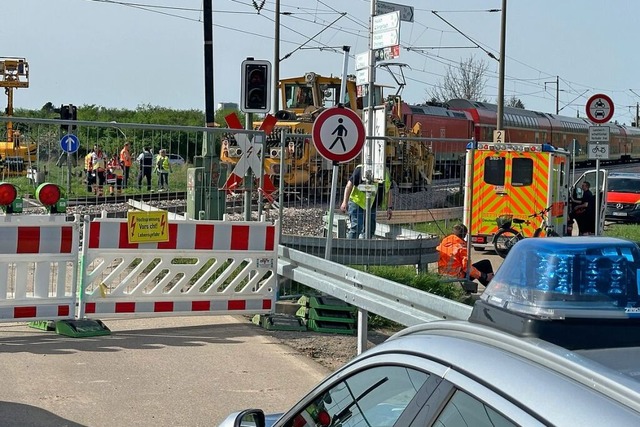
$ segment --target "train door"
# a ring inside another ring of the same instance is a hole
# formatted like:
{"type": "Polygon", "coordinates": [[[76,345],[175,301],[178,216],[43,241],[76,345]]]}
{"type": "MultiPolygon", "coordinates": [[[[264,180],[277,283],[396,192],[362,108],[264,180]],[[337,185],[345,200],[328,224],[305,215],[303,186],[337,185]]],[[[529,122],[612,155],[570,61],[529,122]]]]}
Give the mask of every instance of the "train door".
{"type": "MultiPolygon", "coordinates": [[[[600,211],[599,216],[598,235],[602,235],[604,229],[607,187],[608,170],[600,169],[598,177],[599,197],[599,207],[600,211]]],[[[595,196],[596,180],[596,170],[590,170],[583,173],[574,183],[571,190],[571,197],[572,201],[577,202],[582,198],[582,191],[581,186],[584,181],[588,182],[593,193],[595,196]]]]}

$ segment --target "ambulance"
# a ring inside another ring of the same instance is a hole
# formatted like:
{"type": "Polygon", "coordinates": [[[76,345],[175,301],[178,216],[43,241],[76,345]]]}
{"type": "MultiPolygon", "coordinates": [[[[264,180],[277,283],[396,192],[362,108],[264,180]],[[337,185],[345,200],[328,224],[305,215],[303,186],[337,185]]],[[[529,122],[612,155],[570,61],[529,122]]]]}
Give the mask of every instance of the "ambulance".
{"type": "Polygon", "coordinates": [[[518,224],[513,220],[512,228],[520,232],[525,237],[533,237],[537,228],[543,226],[562,236],[567,233],[570,193],[570,153],[547,144],[533,143],[491,142],[472,142],[467,145],[465,176],[464,223],[470,225],[469,230],[471,243],[477,250],[492,246],[494,234],[499,230],[498,224],[502,218],[523,219],[524,223],[518,224]],[[543,224],[543,218],[532,216],[547,209],[547,224],[543,224]]]}

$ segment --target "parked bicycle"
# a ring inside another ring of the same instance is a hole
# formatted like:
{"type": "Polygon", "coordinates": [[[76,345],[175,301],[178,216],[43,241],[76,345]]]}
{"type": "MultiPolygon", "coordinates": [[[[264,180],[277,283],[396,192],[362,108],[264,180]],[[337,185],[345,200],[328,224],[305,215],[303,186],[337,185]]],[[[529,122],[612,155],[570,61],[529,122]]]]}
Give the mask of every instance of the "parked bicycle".
{"type": "MultiPolygon", "coordinates": [[[[530,224],[531,221],[527,219],[513,218],[513,215],[501,215],[496,220],[499,230],[494,236],[493,243],[497,254],[504,259],[512,247],[519,241],[527,237],[523,233],[523,224],[530,224]],[[518,225],[519,231],[513,228],[512,224],[518,225]]],[[[555,230],[553,225],[549,224],[548,217],[548,213],[551,209],[551,206],[541,211],[528,216],[528,218],[540,218],[540,223],[534,232],[533,237],[558,237],[559,235],[555,230]]]]}

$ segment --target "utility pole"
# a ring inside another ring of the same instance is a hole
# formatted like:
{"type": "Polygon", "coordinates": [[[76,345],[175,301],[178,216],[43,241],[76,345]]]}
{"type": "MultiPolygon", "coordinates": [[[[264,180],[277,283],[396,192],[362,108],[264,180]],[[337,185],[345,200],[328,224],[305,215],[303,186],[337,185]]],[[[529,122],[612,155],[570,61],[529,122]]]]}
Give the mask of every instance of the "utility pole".
{"type": "Polygon", "coordinates": [[[280,41],[280,0],[275,0],[275,18],[274,16],[275,28],[274,36],[275,42],[274,46],[273,75],[273,89],[272,94],[273,98],[272,109],[272,113],[275,114],[279,109],[279,85],[280,41]]]}
{"type": "Polygon", "coordinates": [[[556,81],[544,82],[545,84],[545,91],[546,89],[546,85],[549,84],[555,84],[556,86],[556,115],[560,114],[559,113],[559,76],[556,76],[556,81]]]}
{"type": "MultiPolygon", "coordinates": [[[[220,160],[215,145],[215,135],[211,132],[205,132],[202,153],[202,159],[204,191],[204,207],[205,219],[216,220],[222,220],[225,208],[225,193],[218,190],[220,184],[225,182],[225,177],[220,175],[220,160]]],[[[213,35],[213,19],[212,0],[203,0],[204,54],[205,102],[205,127],[210,128],[215,127],[214,84],[213,35]]]]}
{"type": "Polygon", "coordinates": [[[505,53],[506,43],[506,10],[507,2],[506,0],[502,0],[501,26],[500,47],[499,77],[498,88],[497,124],[496,130],[503,130],[504,110],[504,90],[505,68],[505,63],[506,57],[505,53]]]}

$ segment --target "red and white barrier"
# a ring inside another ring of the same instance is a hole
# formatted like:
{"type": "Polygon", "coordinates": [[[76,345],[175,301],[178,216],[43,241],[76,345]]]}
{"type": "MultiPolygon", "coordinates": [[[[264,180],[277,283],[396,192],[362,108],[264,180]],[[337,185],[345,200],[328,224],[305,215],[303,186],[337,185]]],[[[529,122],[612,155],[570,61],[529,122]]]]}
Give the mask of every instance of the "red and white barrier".
{"type": "Polygon", "coordinates": [[[200,221],[169,221],[169,241],[154,243],[129,243],[127,220],[100,219],[85,224],[84,235],[82,284],[78,316],[107,317],[159,316],[197,314],[263,314],[272,312],[276,295],[277,225],[261,222],[200,221]]]}
{"type": "Polygon", "coordinates": [[[2,215],[0,219],[0,321],[26,321],[71,319],[75,316],[77,272],[80,221],[66,222],[65,216],[45,215],[2,215]]]}

